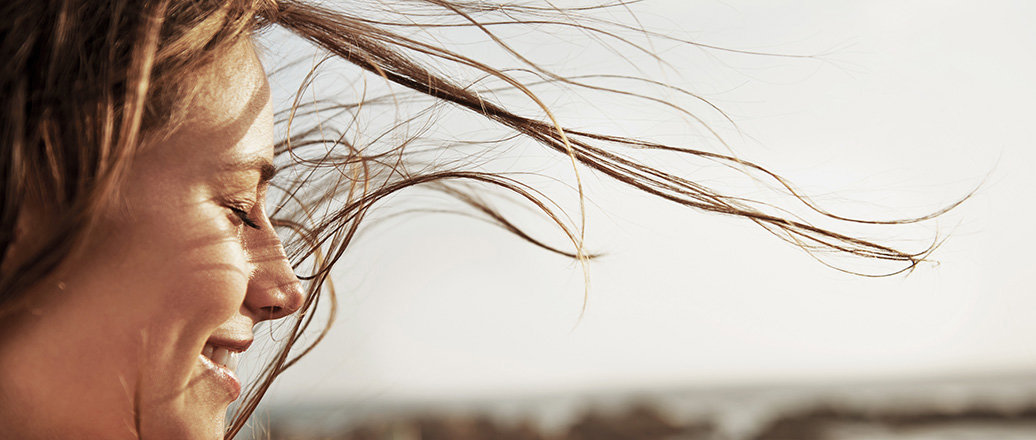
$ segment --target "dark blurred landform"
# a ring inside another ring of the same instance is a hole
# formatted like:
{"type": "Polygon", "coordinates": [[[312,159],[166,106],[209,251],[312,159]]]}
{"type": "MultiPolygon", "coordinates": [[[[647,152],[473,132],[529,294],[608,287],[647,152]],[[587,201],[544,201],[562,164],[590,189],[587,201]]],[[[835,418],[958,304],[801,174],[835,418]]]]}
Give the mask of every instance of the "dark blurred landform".
{"type": "Polygon", "coordinates": [[[673,391],[648,391],[558,395],[519,399],[492,399],[475,402],[428,402],[407,405],[319,404],[265,409],[266,420],[248,438],[279,440],[669,440],[1005,440],[1036,439],[1036,378],[1017,375],[966,379],[913,381],[844,385],[722,388],[673,391]]]}

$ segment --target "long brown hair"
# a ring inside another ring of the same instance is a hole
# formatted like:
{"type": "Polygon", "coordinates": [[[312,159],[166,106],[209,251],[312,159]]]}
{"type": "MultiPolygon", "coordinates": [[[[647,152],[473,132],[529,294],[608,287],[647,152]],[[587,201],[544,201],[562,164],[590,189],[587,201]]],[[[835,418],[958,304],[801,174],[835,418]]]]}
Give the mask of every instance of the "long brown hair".
{"type": "MultiPolygon", "coordinates": [[[[533,90],[536,81],[637,98],[663,104],[672,111],[694,116],[677,102],[555,73],[524,56],[492,29],[498,24],[553,25],[577,29],[652,54],[649,49],[626,38],[622,32],[649,32],[626,24],[579,19],[586,8],[563,9],[552,5],[474,2],[459,0],[415,0],[408,3],[424,10],[392,20],[299,0],[158,0],[29,0],[4,2],[0,7],[3,106],[0,157],[0,316],[18,311],[28,288],[54,270],[91,231],[92,223],[113,199],[143,137],[160,135],[178,124],[196,87],[191,75],[232,47],[234,43],[264,28],[279,27],[307,40],[335,57],[411,92],[488,118],[519,138],[534,141],[572,164],[580,205],[583,199],[579,170],[606,176],[630,187],[691,208],[749,220],[812,254],[838,253],[898,264],[878,276],[910,271],[936,247],[937,239],[912,252],[816,224],[777,206],[723,193],[670,169],[650,165],[637,156],[661,151],[715,162],[761,180],[767,180],[813,214],[834,223],[892,225],[929,221],[960,202],[922,217],[891,220],[848,218],[823,210],[775,173],[735,155],[565,127],[533,90]],[[494,42],[540,80],[520,80],[517,74],[446,47],[413,37],[413,28],[468,27],[494,42]],[[476,81],[465,83],[428,65],[430,61],[479,73],[501,87],[520,93],[540,110],[539,116],[523,115],[493,97],[497,91],[476,81]],[[32,232],[41,238],[25,259],[6,261],[22,211],[30,203],[47,214],[46,230],[32,232]]],[[[280,114],[288,134],[275,148],[284,178],[275,182],[281,192],[270,217],[292,237],[285,244],[300,278],[308,281],[306,301],[284,344],[244,397],[227,431],[228,439],[238,432],[274,379],[320,341],[292,349],[313,321],[319,300],[335,301],[328,274],[358,232],[361,222],[378,202],[405,189],[419,186],[439,190],[471,207],[473,211],[535,245],[586,262],[594,256],[584,250],[584,223],[567,220],[564,211],[520,176],[453,166],[411,166],[413,145],[406,139],[381,152],[331,135],[318,124],[299,128],[303,120],[349,119],[358,108],[407,99],[398,95],[365,98],[353,103],[296,102],[280,114]],[[482,196],[484,188],[501,189],[534,206],[558,226],[572,246],[566,249],[524,231],[482,196]]],[[[647,78],[626,76],[631,80],[653,83],[697,100],[690,92],[647,78]]],[[[633,1],[618,0],[595,8],[623,8],[633,1]]],[[[391,1],[378,3],[391,16],[391,1]]]]}

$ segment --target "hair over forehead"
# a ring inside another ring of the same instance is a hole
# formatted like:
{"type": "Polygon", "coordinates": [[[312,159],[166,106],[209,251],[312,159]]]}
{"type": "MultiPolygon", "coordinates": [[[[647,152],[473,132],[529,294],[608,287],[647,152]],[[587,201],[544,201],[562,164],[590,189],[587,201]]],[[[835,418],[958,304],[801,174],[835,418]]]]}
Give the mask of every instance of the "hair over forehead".
{"type": "Polygon", "coordinates": [[[207,127],[218,128],[241,124],[243,115],[253,115],[259,112],[269,100],[270,92],[266,75],[249,39],[240,39],[220,57],[192,72],[184,72],[186,83],[191,86],[190,93],[172,97],[173,102],[165,110],[166,119],[157,121],[153,129],[160,132],[155,134],[161,136],[179,128],[180,123],[201,122],[207,127]],[[170,116],[182,115],[181,120],[172,120],[170,116]]]}
{"type": "Polygon", "coordinates": [[[205,91],[205,81],[198,81],[199,77],[211,74],[214,81],[227,81],[228,77],[243,75],[254,79],[261,75],[261,68],[256,72],[252,45],[246,44],[255,29],[270,23],[270,17],[275,17],[277,5],[274,0],[234,0],[230,1],[171,1],[162,23],[160,41],[156,48],[154,69],[152,75],[151,97],[145,116],[145,125],[150,128],[178,122],[182,117],[183,108],[193,102],[197,93],[212,93],[211,89],[205,91]]]}

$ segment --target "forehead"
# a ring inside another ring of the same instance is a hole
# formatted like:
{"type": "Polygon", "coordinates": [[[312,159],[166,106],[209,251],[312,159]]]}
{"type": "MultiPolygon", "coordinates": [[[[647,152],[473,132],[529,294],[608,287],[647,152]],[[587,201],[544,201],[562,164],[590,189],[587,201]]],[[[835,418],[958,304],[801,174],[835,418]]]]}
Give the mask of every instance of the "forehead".
{"type": "Polygon", "coordinates": [[[232,48],[223,56],[189,79],[196,91],[185,105],[186,119],[165,136],[150,143],[138,154],[138,162],[160,161],[167,167],[174,165],[184,171],[207,173],[224,168],[229,163],[249,162],[264,158],[268,160],[272,159],[273,120],[270,99],[270,92],[265,73],[250,42],[246,39],[232,48]]]}
{"type": "Polygon", "coordinates": [[[184,122],[194,130],[246,131],[270,100],[270,91],[265,73],[252,44],[249,39],[243,39],[196,77],[199,88],[188,105],[188,119],[184,122]]]}

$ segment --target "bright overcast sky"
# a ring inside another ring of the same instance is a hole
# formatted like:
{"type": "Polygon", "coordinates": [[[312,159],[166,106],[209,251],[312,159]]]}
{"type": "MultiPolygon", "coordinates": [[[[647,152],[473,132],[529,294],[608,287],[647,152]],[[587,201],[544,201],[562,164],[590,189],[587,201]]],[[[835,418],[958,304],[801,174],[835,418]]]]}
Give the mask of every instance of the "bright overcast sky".
{"type": "Polygon", "coordinates": [[[916,215],[955,199],[988,176],[984,187],[958,212],[926,230],[953,233],[935,257],[940,264],[923,266],[908,277],[866,279],[835,272],[748,222],[688,211],[602,184],[591,194],[590,247],[609,254],[591,265],[592,288],[585,316],[577,322],[582,300],[582,275],[577,265],[537,249],[485,223],[446,216],[417,217],[376,230],[357,244],[345,265],[353,279],[340,286],[341,308],[330,338],[283,378],[269,397],[279,403],[309,398],[386,399],[500,395],[564,390],[973,373],[1036,368],[1036,278],[1032,256],[1036,210],[1036,110],[1036,35],[1031,28],[1036,12],[1033,2],[799,1],[795,2],[647,0],[640,17],[646,22],[680,27],[689,39],[730,48],[787,53],[828,53],[823,61],[721,56],[692,75],[693,87],[729,112],[744,134],[731,143],[741,157],[762,162],[826,201],[857,200],[874,207],[873,216],[916,215]]]}

